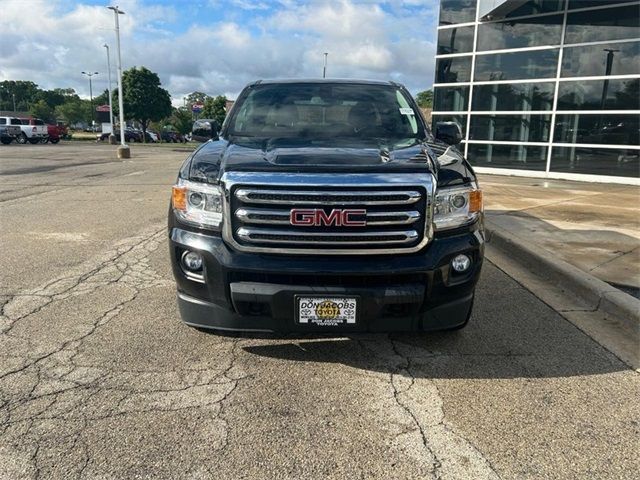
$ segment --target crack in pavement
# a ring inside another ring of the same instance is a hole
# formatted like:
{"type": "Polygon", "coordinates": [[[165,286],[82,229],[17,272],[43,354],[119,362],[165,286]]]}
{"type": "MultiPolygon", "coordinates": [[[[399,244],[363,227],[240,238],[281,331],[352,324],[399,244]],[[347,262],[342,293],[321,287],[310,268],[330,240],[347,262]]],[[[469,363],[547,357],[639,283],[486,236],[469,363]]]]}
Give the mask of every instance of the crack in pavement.
{"type": "Polygon", "coordinates": [[[220,363],[207,368],[200,367],[181,370],[110,370],[108,366],[91,362],[80,365],[75,363],[85,341],[117,317],[147,289],[174,285],[150,268],[148,256],[165,240],[166,230],[164,225],[123,241],[113,250],[79,266],[67,275],[51,280],[39,288],[13,295],[3,302],[0,319],[0,357],[5,359],[0,366],[0,472],[7,472],[8,478],[36,478],[61,476],[72,478],[93,477],[98,473],[92,470],[96,446],[87,439],[95,432],[108,427],[113,422],[131,422],[149,415],[181,415],[191,412],[201,412],[193,417],[203,419],[193,423],[194,437],[205,435],[213,450],[228,448],[229,419],[222,419],[224,405],[245,375],[238,364],[238,346],[240,339],[219,342],[217,347],[228,351],[220,363]],[[65,335],[57,340],[30,333],[30,329],[38,326],[43,315],[51,316],[51,309],[63,310],[65,335]],[[80,303],[93,314],[76,318],[65,310],[75,297],[82,297],[80,303]],[[105,297],[107,302],[96,302],[94,296],[105,297]]]}
{"type": "MultiPolygon", "coordinates": [[[[414,431],[419,433],[423,447],[431,461],[431,475],[433,479],[451,478],[465,480],[471,478],[476,479],[499,480],[499,476],[490,462],[471,442],[460,435],[446,422],[443,406],[443,401],[435,381],[424,377],[417,380],[413,371],[415,367],[409,354],[403,352],[392,336],[387,335],[394,355],[402,361],[394,372],[389,373],[389,381],[395,403],[406,413],[415,427],[414,431]]],[[[419,354],[424,359],[424,350],[419,354]]]]}

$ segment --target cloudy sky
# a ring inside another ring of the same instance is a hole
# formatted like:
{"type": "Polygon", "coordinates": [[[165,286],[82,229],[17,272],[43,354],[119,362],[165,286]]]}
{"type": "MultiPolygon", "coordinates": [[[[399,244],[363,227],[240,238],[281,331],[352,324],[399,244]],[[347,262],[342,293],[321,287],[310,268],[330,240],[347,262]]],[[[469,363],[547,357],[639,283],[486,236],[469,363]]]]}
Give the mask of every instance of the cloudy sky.
{"type": "MultiPolygon", "coordinates": [[[[414,93],[432,86],[433,77],[438,0],[420,0],[376,2],[363,0],[311,1],[289,0],[119,0],[118,5],[127,13],[121,17],[122,59],[124,68],[143,65],[158,73],[164,86],[171,94],[176,105],[185,95],[197,89],[212,95],[224,94],[233,99],[246,83],[258,78],[299,77],[321,77],[323,52],[329,52],[327,77],[339,77],[391,79],[402,82],[414,93]]],[[[115,73],[115,41],[113,12],[105,8],[110,0],[0,0],[0,80],[32,80],[42,88],[72,87],[82,96],[88,96],[88,86],[80,71],[97,71],[101,73],[94,78],[94,92],[101,92],[107,85],[105,42],[112,47],[112,68],[115,73]]]]}

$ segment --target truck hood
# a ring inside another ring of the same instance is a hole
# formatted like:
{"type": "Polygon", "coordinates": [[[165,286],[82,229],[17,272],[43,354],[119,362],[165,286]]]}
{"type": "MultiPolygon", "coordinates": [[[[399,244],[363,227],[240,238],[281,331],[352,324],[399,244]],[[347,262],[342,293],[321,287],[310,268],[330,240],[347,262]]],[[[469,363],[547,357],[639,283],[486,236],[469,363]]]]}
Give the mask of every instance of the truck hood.
{"type": "Polygon", "coordinates": [[[440,169],[436,154],[428,143],[389,145],[382,142],[367,140],[357,143],[352,140],[346,142],[339,139],[315,140],[293,139],[279,139],[264,141],[249,139],[231,141],[222,139],[203,144],[188,160],[188,175],[189,179],[210,183],[217,183],[225,171],[260,171],[298,173],[325,172],[374,173],[433,173],[438,176],[440,169]]]}

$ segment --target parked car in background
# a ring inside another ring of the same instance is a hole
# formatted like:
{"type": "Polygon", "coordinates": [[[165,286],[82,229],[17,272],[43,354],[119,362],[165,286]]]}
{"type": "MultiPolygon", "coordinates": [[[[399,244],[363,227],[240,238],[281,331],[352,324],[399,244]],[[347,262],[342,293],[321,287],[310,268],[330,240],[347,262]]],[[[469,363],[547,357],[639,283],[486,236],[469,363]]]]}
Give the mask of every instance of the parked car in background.
{"type": "Polygon", "coordinates": [[[11,117],[0,117],[0,142],[3,144],[9,144],[20,136],[22,132],[21,127],[22,123],[19,118],[11,117]]]}
{"type": "Polygon", "coordinates": [[[42,141],[46,142],[44,143],[49,142],[53,144],[57,144],[65,134],[63,129],[57,125],[47,124],[48,137],[42,141]]]}
{"type": "Polygon", "coordinates": [[[36,144],[48,138],[48,133],[47,126],[43,120],[33,117],[27,118],[20,118],[21,124],[21,134],[17,139],[18,143],[24,144],[28,142],[32,144],[36,144]]]}
{"type": "Polygon", "coordinates": [[[153,131],[147,130],[146,132],[145,141],[148,143],[156,143],[158,142],[160,137],[157,133],[153,131]]]}
{"type": "Polygon", "coordinates": [[[55,123],[58,128],[59,134],[61,139],[64,140],[71,140],[72,135],[69,131],[69,126],[63,122],[59,122],[55,123]]]}
{"type": "MultiPolygon", "coordinates": [[[[124,136],[126,143],[135,142],[142,142],[142,132],[138,130],[130,128],[126,128],[124,136]]],[[[103,141],[108,140],[110,133],[103,133],[98,136],[98,141],[103,141]]],[[[120,131],[116,130],[114,134],[116,136],[116,140],[120,143],[120,131]]]]}
{"type": "Polygon", "coordinates": [[[184,135],[172,130],[162,130],[161,135],[162,141],[169,143],[183,143],[187,141],[184,135]]]}
{"type": "Polygon", "coordinates": [[[215,120],[211,119],[200,119],[195,121],[192,128],[192,132],[191,136],[192,140],[200,142],[205,142],[209,140],[218,138],[218,134],[220,127],[215,120]]]}

